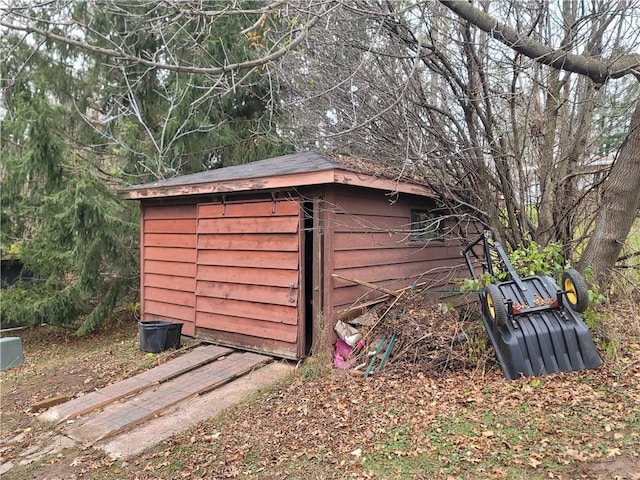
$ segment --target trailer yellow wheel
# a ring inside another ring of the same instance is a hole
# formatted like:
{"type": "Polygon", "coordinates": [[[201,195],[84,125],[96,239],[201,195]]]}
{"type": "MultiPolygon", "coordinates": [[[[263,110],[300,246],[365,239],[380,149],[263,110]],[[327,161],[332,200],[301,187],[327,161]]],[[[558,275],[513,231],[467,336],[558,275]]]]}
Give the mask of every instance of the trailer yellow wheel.
{"type": "Polygon", "coordinates": [[[579,272],[574,269],[567,269],[562,276],[562,287],[565,293],[565,297],[570,307],[577,312],[582,312],[587,309],[589,300],[588,297],[588,288],[583,278],[579,272]]]}
{"type": "Polygon", "coordinates": [[[496,285],[487,285],[484,292],[485,298],[485,305],[487,313],[493,322],[499,327],[505,325],[508,315],[505,303],[505,299],[500,290],[496,285]]]}

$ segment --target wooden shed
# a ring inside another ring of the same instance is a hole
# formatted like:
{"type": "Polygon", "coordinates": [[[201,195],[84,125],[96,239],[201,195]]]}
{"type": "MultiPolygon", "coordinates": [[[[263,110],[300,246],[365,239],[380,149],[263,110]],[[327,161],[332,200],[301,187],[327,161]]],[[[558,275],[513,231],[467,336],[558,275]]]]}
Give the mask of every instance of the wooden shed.
{"type": "Polygon", "coordinates": [[[458,236],[448,234],[451,221],[438,210],[434,192],[425,185],[401,176],[400,172],[347,158],[324,156],[314,152],[305,152],[134,186],[123,191],[127,198],[141,201],[141,319],[182,321],[184,334],[236,347],[296,359],[309,354],[313,340],[321,334],[330,343],[334,338],[333,328],[340,313],[355,303],[380,296],[380,292],[353,281],[369,282],[390,290],[428,281],[434,287],[447,284],[453,277],[467,275],[456,270],[462,266],[458,236]]]}

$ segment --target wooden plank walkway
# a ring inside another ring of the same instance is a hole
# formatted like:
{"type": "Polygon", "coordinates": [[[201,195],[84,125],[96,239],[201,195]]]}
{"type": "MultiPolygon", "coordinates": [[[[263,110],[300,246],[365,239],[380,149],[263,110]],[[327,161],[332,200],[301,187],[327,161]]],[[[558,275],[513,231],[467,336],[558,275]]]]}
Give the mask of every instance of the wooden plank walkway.
{"type": "Polygon", "coordinates": [[[215,345],[205,345],[197,348],[159,366],[143,372],[120,382],[109,385],[105,387],[49,409],[41,414],[39,418],[44,421],[59,423],[67,420],[74,419],[126,397],[137,393],[152,386],[161,384],[188,372],[196,369],[232,352],[232,349],[215,345]]]}
{"type": "Polygon", "coordinates": [[[235,352],[223,358],[165,382],[142,391],[137,395],[106,406],[103,411],[93,413],[65,427],[66,435],[75,440],[87,444],[91,444],[132,428],[141,423],[158,415],[168,408],[193,396],[208,392],[241,376],[271,361],[271,357],[249,352],[235,352]]]}

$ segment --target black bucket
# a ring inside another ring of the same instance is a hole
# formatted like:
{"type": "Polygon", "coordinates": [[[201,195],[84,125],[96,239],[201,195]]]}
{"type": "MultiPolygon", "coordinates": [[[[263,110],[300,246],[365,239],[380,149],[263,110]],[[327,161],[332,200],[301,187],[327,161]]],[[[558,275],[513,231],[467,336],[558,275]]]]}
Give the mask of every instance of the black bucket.
{"type": "Polygon", "coordinates": [[[167,334],[165,345],[166,349],[175,349],[181,347],[181,337],[182,323],[171,323],[168,329],[167,334]]]}
{"type": "Polygon", "coordinates": [[[139,323],[139,329],[140,349],[145,352],[158,353],[169,348],[177,348],[180,344],[180,339],[182,324],[164,321],[144,321],[139,323]]]}

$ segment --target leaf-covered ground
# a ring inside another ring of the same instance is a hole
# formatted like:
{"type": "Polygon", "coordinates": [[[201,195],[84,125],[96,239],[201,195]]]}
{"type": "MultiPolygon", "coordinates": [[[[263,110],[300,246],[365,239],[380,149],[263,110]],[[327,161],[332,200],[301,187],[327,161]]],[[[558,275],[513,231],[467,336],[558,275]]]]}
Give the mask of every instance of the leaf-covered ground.
{"type": "MultiPolygon", "coordinates": [[[[252,478],[261,479],[393,478],[458,479],[504,478],[509,479],[640,479],[640,343],[630,338],[600,370],[506,382],[495,365],[435,374],[414,365],[386,369],[379,375],[365,379],[352,373],[323,368],[316,359],[271,391],[263,392],[221,417],[213,418],[135,458],[124,461],[110,459],[99,451],[69,449],[25,467],[13,468],[3,479],[97,478],[102,479],[252,478]]],[[[114,335],[114,345],[103,338],[100,345],[106,362],[122,339],[114,335]]],[[[74,358],[71,350],[61,364],[81,363],[84,358],[74,358]]],[[[3,372],[3,417],[5,404],[4,389],[12,374],[3,372]]],[[[78,388],[85,388],[86,376],[76,378],[78,388]]],[[[56,345],[39,345],[41,356],[56,345]]],[[[65,382],[70,384],[72,375],[67,370],[65,382]]],[[[140,362],[140,356],[133,355],[129,361],[140,362]]],[[[90,357],[91,363],[99,363],[98,357],[90,357]]],[[[34,385],[29,383],[24,389],[33,391],[34,385]]],[[[129,340],[135,350],[135,336],[129,340]]]]}

